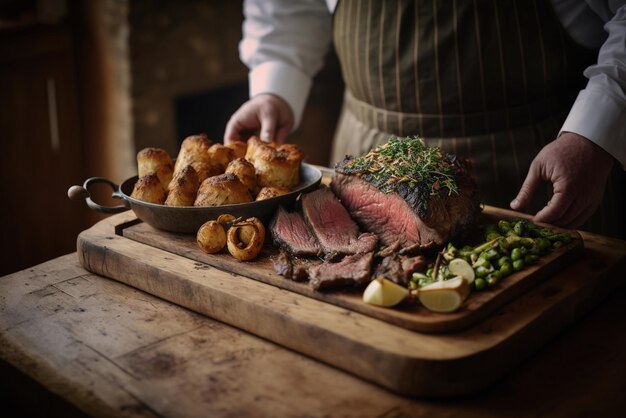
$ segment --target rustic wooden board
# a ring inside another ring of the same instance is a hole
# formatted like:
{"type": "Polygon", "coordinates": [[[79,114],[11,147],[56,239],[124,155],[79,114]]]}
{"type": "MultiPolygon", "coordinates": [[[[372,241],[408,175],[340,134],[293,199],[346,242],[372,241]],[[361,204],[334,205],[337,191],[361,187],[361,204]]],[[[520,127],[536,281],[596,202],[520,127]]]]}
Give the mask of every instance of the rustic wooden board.
{"type": "MultiPolygon", "coordinates": [[[[262,253],[256,260],[249,262],[239,262],[226,252],[218,254],[206,254],[198,248],[194,235],[172,233],[156,229],[145,223],[140,223],[123,229],[122,233],[124,237],[213,266],[222,270],[238,274],[291,291],[361,313],[413,331],[434,333],[455,332],[466,328],[476,323],[538,283],[552,276],[579,256],[583,248],[583,240],[577,232],[570,231],[576,238],[569,244],[543,257],[538,263],[508,277],[493,288],[482,292],[473,292],[460,309],[453,313],[437,313],[429,311],[417,302],[405,302],[391,309],[378,307],[366,304],[362,300],[362,288],[357,288],[322,291],[313,290],[307,282],[297,282],[285,278],[275,273],[271,259],[279,251],[268,243],[262,253]]],[[[484,211],[485,221],[496,219],[512,219],[511,212],[492,207],[486,207],[484,211]]]]}
{"type": "Polygon", "coordinates": [[[116,233],[138,221],[131,212],[110,217],[80,234],[77,244],[78,255],[82,265],[89,271],[112,278],[146,292],[247,331],[342,369],[404,395],[437,397],[459,395],[475,392],[495,381],[608,294],[612,289],[625,282],[624,274],[619,274],[626,266],[626,242],[589,234],[585,235],[585,252],[575,262],[547,281],[504,306],[478,324],[458,333],[428,334],[414,332],[359,313],[216,268],[203,263],[131,240],[116,233]]]}
{"type": "MultiPolygon", "coordinates": [[[[211,417],[263,417],[424,418],[520,418],[549,416],[553,418],[590,417],[622,417],[626,408],[624,393],[626,369],[623,354],[626,350],[626,288],[617,289],[603,305],[540,349],[531,359],[477,395],[440,401],[411,399],[397,396],[368,382],[226,325],[120,283],[92,274],[80,267],[75,253],[0,279],[0,398],[10,400],[9,405],[2,403],[4,416],[11,416],[10,402],[19,402],[21,417],[75,417],[84,415],[56,408],[41,392],[52,393],[70,402],[90,417],[150,418],[211,417]],[[2,367],[5,361],[34,380],[30,384],[2,367]]],[[[533,307],[524,300],[537,301],[537,294],[550,294],[540,299],[545,303],[568,297],[575,288],[571,283],[588,282],[587,277],[557,277],[532,289],[488,321],[490,328],[519,327],[519,319],[533,307]]],[[[594,262],[615,266],[617,253],[606,243],[590,242],[588,252],[599,251],[600,257],[593,256],[594,262]]],[[[564,310],[555,306],[551,315],[556,327],[561,328],[564,310]]],[[[327,304],[303,297],[310,302],[304,306],[327,304]]],[[[424,351],[417,346],[415,350],[419,357],[424,351]]],[[[451,373],[448,378],[456,380],[456,373],[451,373]]]]}

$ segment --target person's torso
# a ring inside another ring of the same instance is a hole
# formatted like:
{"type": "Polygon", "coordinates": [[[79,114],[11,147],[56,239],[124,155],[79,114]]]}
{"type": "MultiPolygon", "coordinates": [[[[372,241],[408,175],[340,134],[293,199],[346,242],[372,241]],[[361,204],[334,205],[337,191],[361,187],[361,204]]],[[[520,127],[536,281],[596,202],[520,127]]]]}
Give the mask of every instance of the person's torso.
{"type": "MultiPolygon", "coordinates": [[[[595,54],[575,44],[563,30],[548,0],[476,0],[472,1],[460,0],[430,1],[414,0],[340,0],[334,14],[334,43],[341,63],[343,76],[349,91],[356,99],[375,107],[399,113],[430,115],[469,115],[530,106],[535,103],[558,107],[571,101],[584,84],[583,71],[592,61],[595,54]]],[[[486,118],[482,127],[447,127],[444,123],[440,128],[440,136],[464,135],[465,128],[491,130],[490,118],[486,118]]],[[[491,125],[497,125],[500,121],[492,120],[491,125]]]]}

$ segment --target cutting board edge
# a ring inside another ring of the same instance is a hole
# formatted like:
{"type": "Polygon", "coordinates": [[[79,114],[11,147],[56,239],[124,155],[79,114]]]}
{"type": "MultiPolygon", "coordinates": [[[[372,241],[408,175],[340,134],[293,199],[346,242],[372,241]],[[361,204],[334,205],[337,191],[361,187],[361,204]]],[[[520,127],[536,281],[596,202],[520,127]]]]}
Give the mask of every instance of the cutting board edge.
{"type": "MultiPolygon", "coordinates": [[[[255,334],[337,367],[403,395],[422,397],[441,397],[456,396],[475,392],[489,385],[538,348],[542,344],[528,345],[521,353],[518,348],[515,358],[504,355],[507,345],[511,351],[511,341],[523,340],[528,328],[523,326],[513,336],[484,347],[479,350],[469,351],[464,355],[446,359],[432,358],[418,358],[410,353],[395,353],[371,346],[367,348],[373,355],[366,364],[347,365],[337,358],[329,357],[326,346],[321,350],[310,350],[293,344],[284,337],[273,334],[271,330],[255,329],[244,323],[236,323],[221,315],[212,316],[210,311],[208,315],[255,334]],[[472,378],[463,382],[445,383],[446,379],[442,378],[439,384],[433,383],[433,377],[438,374],[444,377],[459,367],[465,370],[473,370],[472,378]],[[505,362],[504,367],[493,368],[491,374],[481,367],[482,360],[489,356],[493,362],[494,352],[496,357],[505,362]],[[385,373],[374,373],[371,364],[385,365],[385,373]]],[[[77,241],[80,262],[87,270],[107,276],[199,312],[185,303],[180,303],[135,284],[128,283],[114,275],[110,265],[117,253],[105,244],[125,239],[112,233],[111,227],[119,223],[110,218],[81,233],[77,241]],[[101,253],[101,258],[90,257],[94,254],[94,249],[101,253]]],[[[558,328],[575,320],[580,315],[567,315],[571,310],[555,309],[561,316],[561,321],[554,321],[554,327],[558,328]]],[[[355,340],[339,334],[340,340],[336,344],[354,344],[355,340]]],[[[276,325],[271,315],[266,312],[267,318],[272,326],[276,325]]],[[[323,328],[314,332],[329,332],[323,328]]],[[[259,285],[269,287],[273,286],[256,282],[259,285]]],[[[356,313],[352,313],[353,316],[366,316],[356,313]]],[[[312,301],[316,303],[327,305],[323,302],[312,301]]],[[[599,292],[592,292],[598,298],[599,292]]],[[[186,259],[189,264],[194,261],[186,259]]],[[[543,331],[548,335],[552,332],[543,331]]],[[[430,340],[437,337],[429,336],[430,340]]],[[[379,321],[368,317],[372,321],[379,321]]],[[[562,306],[556,303],[555,307],[562,306]]],[[[389,327],[393,326],[381,323],[389,327]]]]}

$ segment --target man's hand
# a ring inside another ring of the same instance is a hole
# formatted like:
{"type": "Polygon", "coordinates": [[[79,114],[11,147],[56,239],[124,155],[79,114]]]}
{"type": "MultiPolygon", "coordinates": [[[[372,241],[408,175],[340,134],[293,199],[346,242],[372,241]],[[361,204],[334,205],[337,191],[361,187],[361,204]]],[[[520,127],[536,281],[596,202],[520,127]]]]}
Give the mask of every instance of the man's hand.
{"type": "Polygon", "coordinates": [[[601,203],[607,180],[614,162],[612,156],[595,144],[584,137],[573,133],[564,133],[558,138],[544,147],[533,160],[526,178],[517,196],[511,203],[511,208],[515,210],[522,209],[530,200],[537,187],[543,180],[552,182],[553,188],[553,196],[546,206],[535,215],[534,221],[549,223],[568,228],[576,228],[581,226],[595,211],[601,203]]]}
{"type": "Polygon", "coordinates": [[[284,142],[286,137],[293,128],[294,118],[291,108],[284,100],[276,96],[268,94],[261,94],[244,103],[231,117],[226,127],[223,141],[227,144],[233,141],[242,140],[246,140],[253,135],[258,135],[262,140],[267,141],[274,140],[280,143],[284,142]]]}

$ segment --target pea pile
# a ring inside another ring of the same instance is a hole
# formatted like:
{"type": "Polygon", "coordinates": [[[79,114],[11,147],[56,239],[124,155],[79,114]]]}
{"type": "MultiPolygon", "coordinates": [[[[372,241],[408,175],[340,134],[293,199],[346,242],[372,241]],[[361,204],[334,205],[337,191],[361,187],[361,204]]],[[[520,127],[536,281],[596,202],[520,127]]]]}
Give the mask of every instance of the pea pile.
{"type": "Polygon", "coordinates": [[[522,270],[526,266],[534,264],[544,255],[572,241],[572,236],[567,233],[558,233],[549,228],[539,226],[527,220],[515,220],[511,221],[501,220],[496,223],[483,225],[484,242],[474,247],[466,245],[458,249],[451,243],[441,252],[435,265],[428,268],[425,274],[415,272],[409,284],[409,289],[416,289],[438,280],[446,280],[454,276],[448,269],[447,263],[456,258],[460,258],[468,262],[474,270],[475,278],[471,285],[473,290],[479,291],[496,285],[499,281],[513,273],[522,270]]]}

